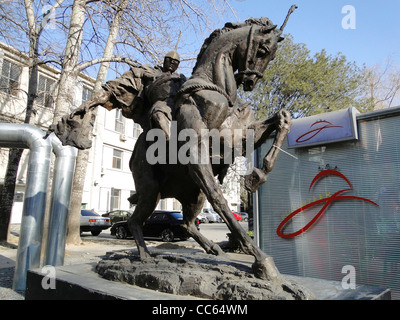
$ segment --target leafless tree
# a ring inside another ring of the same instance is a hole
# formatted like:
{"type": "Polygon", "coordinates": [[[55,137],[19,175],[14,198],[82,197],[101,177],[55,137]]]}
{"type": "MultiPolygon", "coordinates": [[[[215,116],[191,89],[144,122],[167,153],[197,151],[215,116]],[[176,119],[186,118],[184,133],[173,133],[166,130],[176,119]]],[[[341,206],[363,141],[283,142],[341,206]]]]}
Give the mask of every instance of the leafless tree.
{"type": "MultiPolygon", "coordinates": [[[[55,95],[55,111],[54,124],[63,115],[70,112],[74,105],[69,89],[74,87],[79,73],[84,72],[89,68],[101,64],[100,72],[97,78],[97,87],[104,82],[108,67],[108,62],[130,62],[138,60],[156,63],[160,61],[163,54],[175,46],[180,30],[186,30],[190,26],[192,31],[181,40],[180,47],[193,46],[192,35],[198,35],[205,30],[209,30],[212,22],[220,14],[231,8],[226,0],[123,0],[119,1],[107,0],[59,0],[53,1],[49,0],[39,1],[28,0],[22,1],[5,0],[0,5],[0,36],[22,52],[29,52],[30,79],[26,113],[28,118],[35,112],[34,103],[37,96],[37,66],[44,63],[57,65],[61,71],[55,95]],[[215,14],[210,14],[210,7],[215,14]],[[16,36],[10,38],[11,33],[16,36]]],[[[83,189],[84,175],[77,172],[73,190],[83,189]]],[[[73,194],[74,212],[78,212],[82,195],[73,194]]],[[[14,165],[8,170],[11,174],[10,182],[14,181],[18,166],[17,161],[13,158],[14,165]]],[[[77,170],[83,172],[87,162],[82,154],[78,160],[77,170]]],[[[0,213],[0,220],[8,216],[7,229],[11,210],[11,206],[7,214],[0,213]]],[[[7,238],[7,230],[0,233],[0,240],[7,238]]],[[[13,189],[8,194],[12,206],[13,189]]],[[[190,54],[185,60],[191,61],[194,56],[190,54]]]]}
{"type": "MultiPolygon", "coordinates": [[[[27,103],[24,123],[32,123],[32,115],[34,112],[34,105],[37,94],[38,67],[41,62],[39,58],[39,43],[43,32],[50,21],[49,17],[64,0],[57,0],[38,20],[35,13],[33,0],[25,0],[23,5],[19,2],[8,1],[3,3],[0,7],[1,17],[0,32],[9,39],[10,34],[17,34],[23,30],[26,35],[28,47],[28,57],[29,77],[27,97],[27,103]],[[25,12],[25,17],[21,18],[20,12],[25,12]]],[[[10,148],[8,162],[3,188],[0,193],[0,241],[7,241],[9,225],[15,189],[15,183],[19,165],[23,150],[22,149],[10,148]]],[[[17,39],[21,39],[18,35],[17,39]]]]}
{"type": "Polygon", "coordinates": [[[400,105],[400,67],[395,65],[393,61],[389,59],[383,68],[379,65],[374,66],[366,69],[367,89],[366,95],[370,100],[373,105],[375,110],[392,107],[395,106],[400,105]]]}

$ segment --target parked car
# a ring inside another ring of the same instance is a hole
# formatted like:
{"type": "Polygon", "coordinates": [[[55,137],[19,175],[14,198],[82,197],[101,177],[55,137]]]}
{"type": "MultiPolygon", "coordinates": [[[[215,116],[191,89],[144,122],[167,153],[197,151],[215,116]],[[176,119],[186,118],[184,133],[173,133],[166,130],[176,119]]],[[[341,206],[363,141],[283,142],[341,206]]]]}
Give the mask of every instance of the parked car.
{"type": "Polygon", "coordinates": [[[198,219],[200,223],[208,223],[208,220],[204,214],[200,213],[197,217],[197,219],[198,219]]]}
{"type": "Polygon", "coordinates": [[[217,222],[221,222],[223,221],[221,217],[216,213],[214,211],[212,208],[203,208],[201,214],[203,214],[210,223],[217,222]]]}
{"type": "Polygon", "coordinates": [[[240,212],[237,214],[240,214],[242,218],[242,222],[243,221],[247,222],[248,220],[248,214],[244,212],[240,212]]]}
{"type": "Polygon", "coordinates": [[[127,221],[129,218],[133,213],[132,211],[124,210],[117,210],[113,211],[103,214],[102,217],[106,217],[110,218],[111,224],[113,224],[120,221],[127,221]]]}
{"type": "Polygon", "coordinates": [[[92,211],[88,210],[81,210],[80,227],[80,232],[90,232],[94,236],[98,236],[101,232],[103,230],[110,228],[111,226],[110,218],[102,217],[96,213],[92,211]]]}
{"type": "Polygon", "coordinates": [[[241,215],[237,213],[232,211],[232,213],[236,219],[237,221],[241,221],[242,220],[242,216],[241,215]]]}
{"type": "MultiPolygon", "coordinates": [[[[161,238],[165,242],[170,242],[176,239],[187,240],[189,236],[186,231],[182,226],[183,222],[183,215],[178,211],[165,211],[157,210],[146,220],[143,226],[143,234],[145,238],[161,238]]],[[[127,221],[122,221],[114,224],[111,229],[111,235],[115,236],[119,239],[124,239],[128,237],[132,237],[128,227],[127,221]]],[[[196,226],[199,230],[199,222],[196,218],[196,226]]]]}

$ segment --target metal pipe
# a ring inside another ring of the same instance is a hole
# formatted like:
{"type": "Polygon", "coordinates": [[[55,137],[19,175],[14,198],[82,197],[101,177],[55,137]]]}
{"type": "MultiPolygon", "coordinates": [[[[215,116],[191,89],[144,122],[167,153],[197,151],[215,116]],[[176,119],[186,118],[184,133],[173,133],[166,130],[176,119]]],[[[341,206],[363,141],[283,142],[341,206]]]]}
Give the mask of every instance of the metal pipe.
{"type": "MultiPolygon", "coordinates": [[[[256,192],[254,192],[252,196],[253,198],[253,222],[254,240],[255,244],[260,247],[260,226],[259,205],[259,194],[257,189],[256,192]]],[[[260,148],[257,148],[254,153],[253,162],[254,167],[258,168],[259,164],[260,152],[260,148]]]]}
{"type": "Polygon", "coordinates": [[[0,123],[0,147],[26,148],[30,149],[27,174],[25,196],[14,278],[13,289],[19,291],[24,291],[26,287],[26,276],[28,269],[40,267],[40,259],[42,242],[43,228],[50,168],[50,160],[52,148],[56,158],[54,166],[53,183],[52,187],[49,230],[47,239],[46,252],[44,259],[46,263],[54,266],[63,265],[64,261],[66,235],[71,191],[77,153],[77,149],[69,146],[63,146],[58,138],[53,134],[47,139],[43,139],[45,133],[38,128],[28,124],[18,124],[0,123]]]}
{"type": "Polygon", "coordinates": [[[47,265],[60,266],[64,264],[65,246],[71,192],[77,154],[77,149],[69,146],[62,146],[61,142],[53,133],[49,137],[56,159],[54,166],[53,180],[52,184],[51,203],[50,211],[49,230],[47,238],[46,252],[44,261],[47,265]]]}
{"type": "Polygon", "coordinates": [[[30,148],[25,195],[17,255],[14,278],[13,289],[23,291],[26,287],[26,275],[28,268],[40,267],[40,260],[41,248],[46,201],[50,165],[51,149],[51,142],[47,139],[43,139],[45,133],[38,128],[28,124],[18,124],[0,123],[0,147],[30,148]]]}

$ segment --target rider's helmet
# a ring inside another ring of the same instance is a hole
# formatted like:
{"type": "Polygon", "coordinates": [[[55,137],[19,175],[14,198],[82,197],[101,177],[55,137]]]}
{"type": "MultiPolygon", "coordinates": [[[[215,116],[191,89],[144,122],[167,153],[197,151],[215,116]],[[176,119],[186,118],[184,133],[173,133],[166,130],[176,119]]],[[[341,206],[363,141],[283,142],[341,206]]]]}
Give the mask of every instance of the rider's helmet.
{"type": "Polygon", "coordinates": [[[164,58],[164,62],[163,66],[164,72],[169,72],[173,73],[177,70],[180,63],[180,58],[176,50],[175,50],[168,52],[164,58]]]}
{"type": "Polygon", "coordinates": [[[165,58],[170,58],[176,60],[180,62],[180,58],[178,52],[175,50],[173,50],[169,52],[165,55],[165,58]]]}

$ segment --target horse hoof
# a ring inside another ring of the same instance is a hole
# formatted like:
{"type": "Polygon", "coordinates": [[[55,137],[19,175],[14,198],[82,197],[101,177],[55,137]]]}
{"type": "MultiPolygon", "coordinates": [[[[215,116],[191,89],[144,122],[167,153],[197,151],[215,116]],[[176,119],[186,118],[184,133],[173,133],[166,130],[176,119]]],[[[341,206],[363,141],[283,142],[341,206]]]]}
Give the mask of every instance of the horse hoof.
{"type": "Polygon", "coordinates": [[[227,257],[227,254],[221,249],[219,245],[214,243],[211,248],[212,251],[214,255],[222,257],[227,257]]]}
{"type": "Polygon", "coordinates": [[[252,266],[253,272],[255,276],[256,277],[263,280],[271,281],[280,278],[280,274],[277,268],[276,267],[272,257],[268,257],[263,260],[256,260],[252,266]]]}
{"type": "Polygon", "coordinates": [[[279,126],[281,129],[285,129],[289,130],[291,126],[292,122],[291,120],[291,116],[289,112],[285,110],[281,110],[278,112],[279,122],[279,126]]]}
{"type": "Polygon", "coordinates": [[[253,192],[257,191],[260,186],[264,183],[266,182],[267,178],[266,174],[261,170],[257,168],[253,168],[253,169],[252,173],[246,176],[245,175],[245,180],[244,184],[246,189],[251,192],[253,192]]]}
{"type": "Polygon", "coordinates": [[[139,259],[142,261],[144,261],[152,259],[152,257],[148,251],[144,251],[140,250],[139,253],[139,259]]]}

